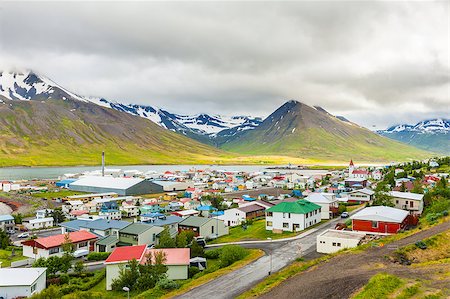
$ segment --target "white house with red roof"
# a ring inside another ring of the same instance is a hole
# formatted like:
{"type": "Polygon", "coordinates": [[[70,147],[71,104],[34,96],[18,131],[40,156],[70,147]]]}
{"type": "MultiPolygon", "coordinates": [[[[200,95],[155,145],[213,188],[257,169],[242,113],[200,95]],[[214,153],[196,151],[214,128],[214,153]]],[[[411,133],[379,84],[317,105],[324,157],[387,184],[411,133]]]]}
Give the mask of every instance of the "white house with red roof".
{"type": "Polygon", "coordinates": [[[155,249],[147,249],[147,245],[139,245],[137,246],[133,246],[117,247],[105,261],[106,269],[106,290],[112,290],[112,282],[119,277],[120,269],[125,266],[131,260],[136,259],[141,264],[145,264],[150,253],[152,258],[156,252],[162,252],[165,254],[166,260],[164,264],[168,267],[167,276],[170,279],[188,279],[188,270],[190,262],[190,248],[177,248],[155,249]]]}
{"type": "MultiPolygon", "coordinates": [[[[47,258],[51,256],[62,256],[64,252],[62,246],[64,243],[66,234],[60,234],[56,235],[47,237],[28,240],[22,242],[23,246],[23,254],[24,256],[36,259],[41,258],[39,257],[47,258]]],[[[90,232],[86,231],[79,231],[75,232],[68,233],[69,238],[74,246],[75,251],[79,250],[83,250],[94,251],[94,245],[98,238],[98,236],[90,232]]]]}

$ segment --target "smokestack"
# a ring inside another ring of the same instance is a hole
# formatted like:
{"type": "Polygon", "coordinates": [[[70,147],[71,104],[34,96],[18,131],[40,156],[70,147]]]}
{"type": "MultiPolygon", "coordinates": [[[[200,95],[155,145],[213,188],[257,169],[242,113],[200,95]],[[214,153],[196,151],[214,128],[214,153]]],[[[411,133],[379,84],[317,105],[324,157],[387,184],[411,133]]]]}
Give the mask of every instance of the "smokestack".
{"type": "Polygon", "coordinates": [[[102,176],[106,175],[105,174],[105,153],[103,150],[102,155],[102,176]]]}

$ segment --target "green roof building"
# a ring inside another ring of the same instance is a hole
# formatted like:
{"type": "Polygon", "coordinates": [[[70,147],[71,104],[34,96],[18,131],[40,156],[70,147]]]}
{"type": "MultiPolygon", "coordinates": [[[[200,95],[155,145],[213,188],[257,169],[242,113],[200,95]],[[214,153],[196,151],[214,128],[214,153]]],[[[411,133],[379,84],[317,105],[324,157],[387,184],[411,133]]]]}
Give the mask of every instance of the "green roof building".
{"type": "Polygon", "coordinates": [[[146,244],[151,245],[157,243],[157,236],[163,231],[162,227],[147,224],[139,223],[133,223],[128,226],[120,230],[119,231],[119,239],[118,246],[122,246],[141,245],[146,244]]]}
{"type": "Polygon", "coordinates": [[[281,233],[284,231],[294,232],[303,230],[315,224],[320,223],[321,219],[321,206],[306,200],[299,200],[292,202],[282,202],[266,210],[266,230],[271,230],[275,233],[281,233]]]}

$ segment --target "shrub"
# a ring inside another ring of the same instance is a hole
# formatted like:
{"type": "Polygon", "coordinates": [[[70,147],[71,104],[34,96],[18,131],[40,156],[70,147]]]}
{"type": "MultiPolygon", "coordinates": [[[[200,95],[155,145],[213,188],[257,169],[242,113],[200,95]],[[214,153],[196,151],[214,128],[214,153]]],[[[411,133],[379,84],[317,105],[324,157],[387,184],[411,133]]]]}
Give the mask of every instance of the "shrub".
{"type": "Polygon", "coordinates": [[[419,241],[415,243],[415,246],[423,250],[426,249],[427,249],[427,245],[422,241],[419,241]]]}
{"type": "Polygon", "coordinates": [[[60,291],[57,286],[53,285],[50,285],[45,289],[40,292],[35,294],[31,297],[29,298],[36,299],[59,299],[61,298],[63,294],[60,291]]]}
{"type": "Polygon", "coordinates": [[[65,284],[69,282],[70,278],[69,275],[65,274],[61,274],[63,275],[60,275],[59,279],[61,284],[65,284]]]}
{"type": "Polygon", "coordinates": [[[214,249],[206,251],[205,252],[204,257],[208,259],[218,259],[221,251],[221,248],[216,248],[218,249],[214,249]]]}
{"type": "Polygon", "coordinates": [[[192,266],[194,267],[189,267],[189,272],[188,277],[190,278],[195,277],[193,276],[200,272],[200,269],[198,267],[192,266]]]}
{"type": "Polygon", "coordinates": [[[236,245],[228,245],[223,247],[219,255],[220,262],[220,266],[221,268],[226,267],[243,258],[248,255],[248,250],[240,246],[236,245]]]}
{"type": "Polygon", "coordinates": [[[167,278],[166,278],[159,280],[157,283],[157,287],[158,287],[165,290],[171,290],[176,289],[180,286],[176,282],[167,278]]]}
{"type": "Polygon", "coordinates": [[[112,253],[108,252],[92,252],[87,255],[87,260],[90,261],[97,261],[106,260],[109,256],[112,253]]]}

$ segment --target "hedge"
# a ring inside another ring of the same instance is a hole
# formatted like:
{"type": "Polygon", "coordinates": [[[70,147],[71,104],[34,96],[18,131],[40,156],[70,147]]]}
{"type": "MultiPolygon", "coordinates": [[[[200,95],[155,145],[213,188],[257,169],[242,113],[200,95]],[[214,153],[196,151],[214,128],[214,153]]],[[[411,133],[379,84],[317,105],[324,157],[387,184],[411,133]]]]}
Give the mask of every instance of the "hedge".
{"type": "Polygon", "coordinates": [[[90,261],[97,261],[106,260],[109,256],[112,253],[110,252],[92,252],[87,255],[87,260],[90,261]]]}

